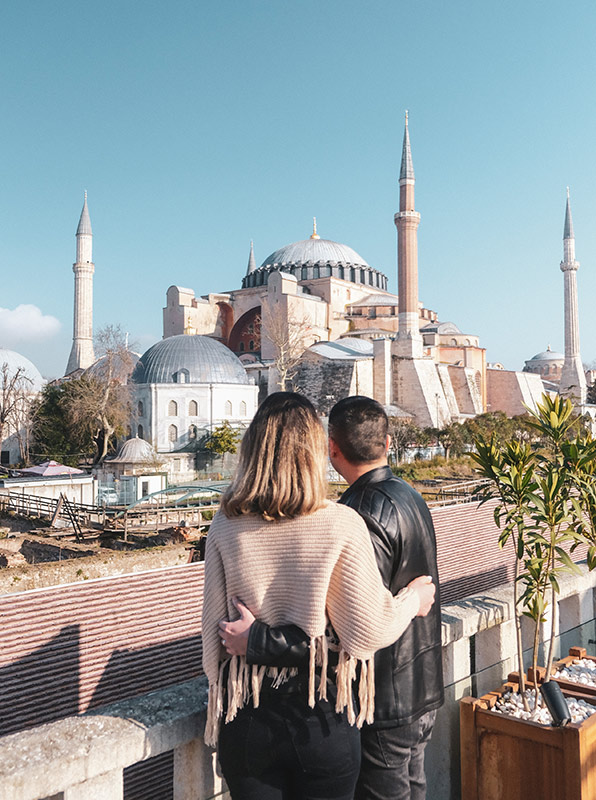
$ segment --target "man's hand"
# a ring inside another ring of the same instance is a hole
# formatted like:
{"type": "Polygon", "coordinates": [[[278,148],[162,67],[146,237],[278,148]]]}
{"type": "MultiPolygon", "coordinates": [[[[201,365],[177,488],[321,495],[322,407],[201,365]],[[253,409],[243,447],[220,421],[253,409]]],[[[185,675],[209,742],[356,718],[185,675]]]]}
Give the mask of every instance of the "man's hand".
{"type": "Polygon", "coordinates": [[[219,624],[219,634],[222,640],[222,644],[225,648],[227,653],[231,655],[246,655],[248,638],[250,628],[255,619],[252,613],[237,597],[233,597],[232,601],[240,615],[240,619],[233,622],[222,620],[219,624]]]}
{"type": "Polygon", "coordinates": [[[408,583],[408,588],[414,589],[418,594],[420,606],[417,616],[425,617],[428,614],[434,602],[436,592],[436,588],[433,582],[431,576],[420,576],[408,583]]]}

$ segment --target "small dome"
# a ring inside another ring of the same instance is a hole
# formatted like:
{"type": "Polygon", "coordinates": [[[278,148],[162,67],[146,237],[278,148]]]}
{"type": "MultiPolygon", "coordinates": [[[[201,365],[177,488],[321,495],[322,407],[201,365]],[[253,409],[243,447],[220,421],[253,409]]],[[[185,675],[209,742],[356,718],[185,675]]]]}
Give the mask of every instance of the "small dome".
{"type": "Polygon", "coordinates": [[[553,351],[549,348],[545,351],[541,352],[532,357],[529,361],[531,362],[544,361],[552,361],[557,360],[564,361],[564,355],[560,353],[553,351]]]}
{"type": "Polygon", "coordinates": [[[206,336],[181,334],[167,338],[150,347],[141,357],[132,375],[132,382],[138,384],[189,383],[248,384],[249,380],[242,364],[235,354],[224,345],[216,340],[206,336]]]}
{"type": "Polygon", "coordinates": [[[368,263],[350,247],[330,240],[309,238],[285,246],[271,254],[261,265],[261,267],[269,267],[275,265],[283,265],[284,269],[294,266],[300,266],[308,264],[327,264],[334,261],[337,265],[344,265],[369,267],[368,263]]]}
{"type": "Polygon", "coordinates": [[[154,458],[156,454],[152,446],[146,440],[136,437],[126,441],[121,448],[118,454],[111,462],[144,463],[154,458]]]}
{"type": "Polygon", "coordinates": [[[27,383],[26,390],[32,392],[37,392],[41,390],[45,382],[38,370],[31,361],[14,351],[0,347],[0,368],[7,363],[10,376],[14,375],[19,368],[22,368],[24,376],[31,383],[27,383]]]}

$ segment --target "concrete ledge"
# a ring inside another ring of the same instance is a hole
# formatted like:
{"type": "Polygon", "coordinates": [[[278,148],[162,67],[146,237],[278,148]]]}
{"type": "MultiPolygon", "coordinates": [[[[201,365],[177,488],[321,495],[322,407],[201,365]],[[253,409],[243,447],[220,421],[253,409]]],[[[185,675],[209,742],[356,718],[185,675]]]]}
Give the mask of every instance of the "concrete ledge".
{"type": "Polygon", "coordinates": [[[0,739],[0,782],[3,800],[38,800],[114,772],[148,758],[187,744],[194,739],[202,739],[207,698],[207,683],[204,677],[112,705],[76,717],[72,717],[5,737],[0,739]]]}

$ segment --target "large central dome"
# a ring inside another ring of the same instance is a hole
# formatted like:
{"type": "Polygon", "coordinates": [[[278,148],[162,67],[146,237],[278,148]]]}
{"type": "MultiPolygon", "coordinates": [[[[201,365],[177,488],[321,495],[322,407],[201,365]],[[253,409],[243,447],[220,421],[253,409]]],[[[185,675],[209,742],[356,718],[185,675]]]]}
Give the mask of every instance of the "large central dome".
{"type": "Polygon", "coordinates": [[[278,271],[292,274],[299,282],[316,280],[322,278],[334,278],[387,291],[387,277],[372,267],[351,247],[334,241],[320,238],[316,231],[316,222],[311,238],[289,244],[275,251],[264,260],[260,267],[256,267],[252,245],[247,272],[242,283],[243,288],[255,287],[267,284],[269,275],[274,271],[278,271]]]}
{"type": "Polygon", "coordinates": [[[285,266],[300,266],[319,263],[324,264],[351,265],[369,267],[368,263],[355,251],[347,245],[324,239],[316,238],[309,238],[285,246],[275,251],[262,262],[261,267],[285,266]]]}

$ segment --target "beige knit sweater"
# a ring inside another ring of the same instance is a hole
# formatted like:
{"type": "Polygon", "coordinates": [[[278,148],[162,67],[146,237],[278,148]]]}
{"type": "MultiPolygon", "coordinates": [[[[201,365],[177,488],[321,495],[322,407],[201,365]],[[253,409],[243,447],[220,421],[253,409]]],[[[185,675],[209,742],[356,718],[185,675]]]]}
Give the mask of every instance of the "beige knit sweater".
{"type": "MultiPolygon", "coordinates": [[[[410,589],[404,589],[395,597],[382,585],[367,527],[357,513],[348,507],[328,502],[315,513],[294,519],[268,522],[255,515],[227,518],[220,510],[213,520],[207,540],[203,618],[203,665],[209,681],[209,702],[205,741],[212,746],[216,744],[223,707],[222,672],[229,660],[226,722],[231,720],[249,698],[258,707],[260,688],[265,672],[283,682],[289,671],[248,665],[243,657],[229,657],[220,643],[218,624],[221,619],[238,619],[231,597],[236,596],[262,621],[270,625],[296,624],[310,636],[310,706],[315,704],[315,665],[327,668],[327,640],[325,630],[329,620],[338,635],[340,647],[336,679],[338,689],[336,711],[347,709],[349,721],[361,725],[366,721],[372,722],[374,707],[374,651],[396,641],[419,610],[418,594],[410,589]],[[352,686],[358,662],[361,666],[359,689],[360,714],[356,717],[352,702],[352,686]]],[[[319,698],[326,698],[326,682],[320,681],[319,698]]]]}

